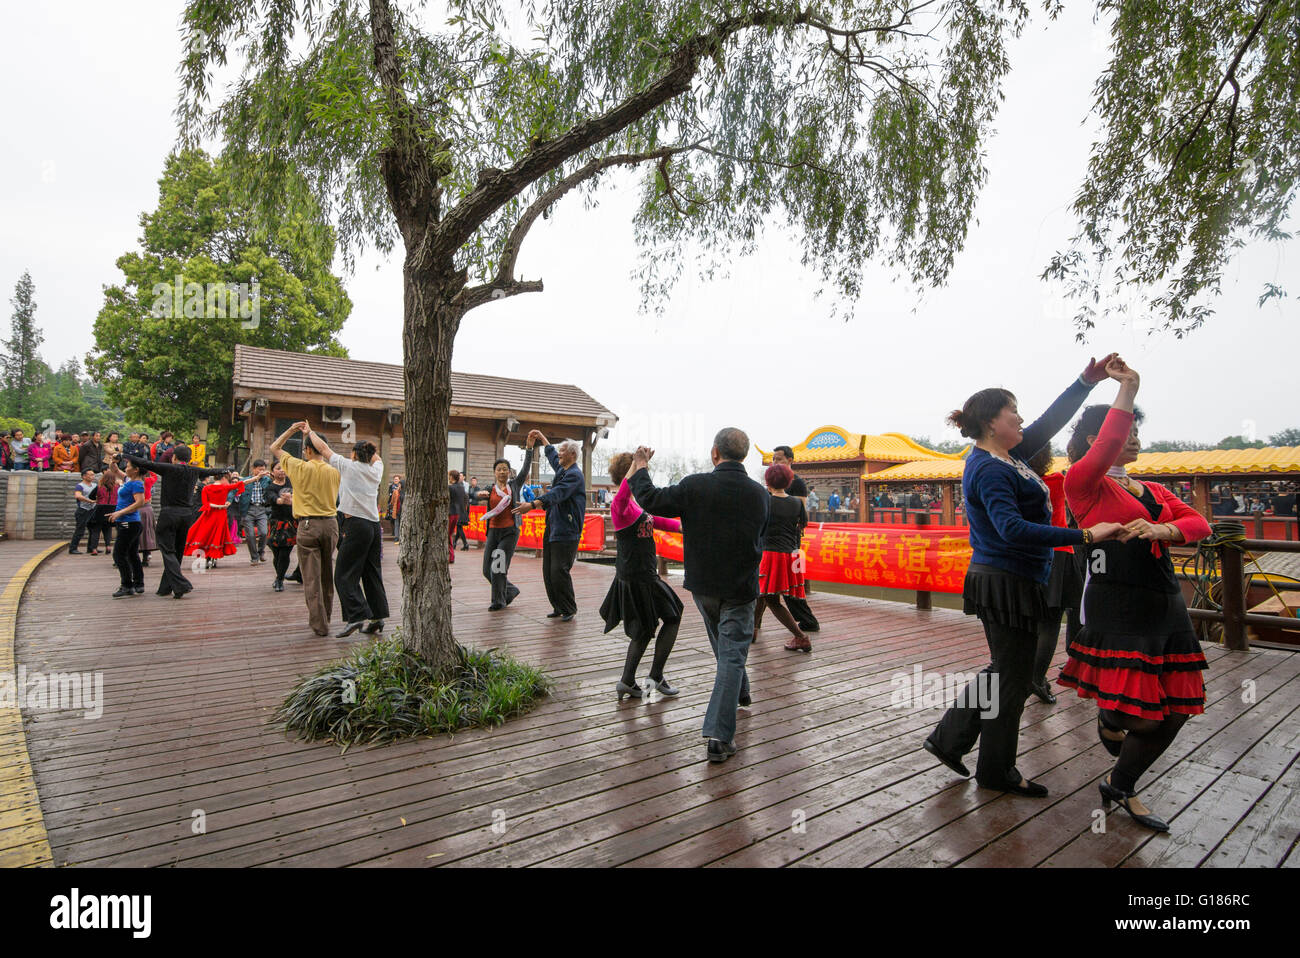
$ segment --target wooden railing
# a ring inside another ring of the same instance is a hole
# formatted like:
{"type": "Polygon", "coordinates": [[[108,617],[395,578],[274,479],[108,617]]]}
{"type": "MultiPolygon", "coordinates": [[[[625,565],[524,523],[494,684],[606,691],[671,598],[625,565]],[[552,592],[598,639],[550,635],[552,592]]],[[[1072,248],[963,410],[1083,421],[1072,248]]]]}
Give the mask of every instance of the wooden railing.
{"type": "MultiPolygon", "coordinates": [[[[1243,550],[1252,553],[1269,552],[1300,553],[1300,542],[1285,540],[1248,539],[1233,543],[1217,545],[1219,577],[1221,584],[1221,610],[1189,608],[1189,614],[1193,620],[1217,623],[1223,625],[1223,639],[1225,646],[1231,650],[1243,651],[1249,648],[1248,626],[1266,627],[1283,631],[1300,633],[1300,619],[1281,615],[1275,616],[1247,612],[1245,607],[1246,585],[1243,550]]],[[[1294,591],[1300,588],[1300,584],[1277,583],[1278,591],[1294,591]]],[[[1179,579],[1194,581],[1195,577],[1179,573],[1179,579]]]]}

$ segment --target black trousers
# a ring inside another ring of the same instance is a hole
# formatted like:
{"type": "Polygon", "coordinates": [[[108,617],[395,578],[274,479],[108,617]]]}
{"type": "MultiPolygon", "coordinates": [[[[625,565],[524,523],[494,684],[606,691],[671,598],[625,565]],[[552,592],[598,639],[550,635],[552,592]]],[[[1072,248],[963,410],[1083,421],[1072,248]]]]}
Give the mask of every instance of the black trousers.
{"type": "Polygon", "coordinates": [[[97,505],[94,512],[93,517],[89,525],[89,543],[88,548],[93,551],[98,549],[100,536],[103,536],[105,552],[112,548],[113,532],[113,526],[107,517],[114,511],[114,507],[109,505],[97,505]]]}
{"type": "Polygon", "coordinates": [[[468,520],[462,517],[457,524],[455,536],[452,541],[453,548],[458,543],[468,549],[468,542],[464,532],[464,528],[468,520]]]}
{"type": "Polygon", "coordinates": [[[577,612],[576,600],[570,571],[576,559],[579,541],[554,542],[544,539],[543,548],[543,578],[548,599],[554,611],[564,614],[573,614],[577,612]]]}
{"type": "Polygon", "coordinates": [[[496,529],[489,527],[486,534],[482,567],[483,575],[491,584],[491,605],[506,605],[520,591],[508,579],[509,569],[518,540],[518,528],[496,529]]]}
{"type": "Polygon", "coordinates": [[[784,600],[787,607],[801,629],[805,631],[819,631],[819,623],[805,599],[793,596],[785,596],[784,600]]]}
{"type": "Polygon", "coordinates": [[[292,557],[294,549],[293,545],[276,546],[271,546],[273,561],[273,566],[277,579],[284,579],[287,573],[290,561],[292,557]]]}
{"type": "Polygon", "coordinates": [[[155,538],[163,559],[164,568],[157,594],[166,595],[176,593],[183,594],[193,590],[193,585],[181,572],[181,558],[184,553],[188,532],[193,520],[192,510],[187,506],[164,506],[159,511],[155,528],[155,538]]]}
{"type": "Polygon", "coordinates": [[[947,710],[931,737],[943,752],[956,757],[965,756],[979,741],[979,752],[975,777],[981,786],[995,789],[1017,784],[1023,779],[1015,766],[1020,721],[1028,694],[1038,641],[1037,632],[1018,629],[984,620],[984,627],[992,662],[961,692],[956,705],[947,710]],[[986,697],[991,708],[986,711],[980,703],[986,697]]]}
{"type": "Polygon", "coordinates": [[[339,529],[339,539],[334,574],[335,592],[339,598],[344,622],[349,623],[369,619],[387,619],[390,613],[382,576],[382,528],[379,522],[355,516],[342,517],[339,529]]]}
{"type": "Polygon", "coordinates": [[[77,508],[74,515],[75,524],[74,533],[70,545],[70,551],[78,550],[83,537],[86,533],[89,525],[95,514],[95,510],[77,508]]]}
{"type": "Polygon", "coordinates": [[[143,587],[143,569],[138,547],[142,533],[142,522],[127,522],[118,525],[116,541],[113,550],[114,563],[118,569],[122,588],[143,587]]]}

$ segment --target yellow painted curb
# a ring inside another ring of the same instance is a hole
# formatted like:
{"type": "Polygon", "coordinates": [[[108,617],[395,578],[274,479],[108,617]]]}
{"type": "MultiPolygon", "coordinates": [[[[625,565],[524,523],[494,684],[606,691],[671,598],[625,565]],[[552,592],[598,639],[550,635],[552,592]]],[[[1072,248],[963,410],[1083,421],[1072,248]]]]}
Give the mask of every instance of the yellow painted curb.
{"type": "MultiPolygon", "coordinates": [[[[0,867],[52,867],[53,860],[28,753],[20,706],[16,703],[12,706],[0,705],[0,810],[0,867]]],[[[15,644],[17,611],[25,587],[37,568],[46,560],[67,547],[66,542],[58,542],[34,556],[19,569],[0,596],[0,672],[16,673],[15,644]]]]}

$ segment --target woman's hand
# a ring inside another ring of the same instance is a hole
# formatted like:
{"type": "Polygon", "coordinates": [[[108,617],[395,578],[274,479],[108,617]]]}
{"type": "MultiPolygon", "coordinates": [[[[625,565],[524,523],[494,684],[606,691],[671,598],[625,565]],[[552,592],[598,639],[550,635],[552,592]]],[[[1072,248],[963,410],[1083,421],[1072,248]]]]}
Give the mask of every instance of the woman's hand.
{"type": "Polygon", "coordinates": [[[1106,372],[1109,377],[1116,380],[1122,387],[1126,387],[1135,392],[1140,384],[1140,377],[1136,370],[1129,366],[1119,356],[1113,356],[1106,365],[1106,372]]]}
{"type": "Polygon", "coordinates": [[[1122,524],[1113,522],[1101,522],[1091,527],[1087,530],[1091,535],[1092,542],[1100,542],[1119,537],[1123,532],[1125,527],[1122,524]]]}
{"type": "Polygon", "coordinates": [[[1124,525],[1122,534],[1118,537],[1121,541],[1126,542],[1136,539],[1166,541],[1173,540],[1172,526],[1162,523],[1153,523],[1143,518],[1137,518],[1124,525]]]}
{"type": "Polygon", "coordinates": [[[513,514],[517,516],[530,511],[535,508],[536,504],[535,502],[526,502],[515,506],[512,510],[513,514]]]}

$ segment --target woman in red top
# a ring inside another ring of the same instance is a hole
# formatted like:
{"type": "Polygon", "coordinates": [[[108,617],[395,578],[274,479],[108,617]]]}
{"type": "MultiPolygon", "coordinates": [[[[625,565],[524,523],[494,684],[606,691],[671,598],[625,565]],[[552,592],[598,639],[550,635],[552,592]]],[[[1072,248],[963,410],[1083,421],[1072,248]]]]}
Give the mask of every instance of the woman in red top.
{"type": "Polygon", "coordinates": [[[231,536],[228,512],[229,499],[232,489],[237,495],[243,492],[244,482],[232,482],[212,482],[201,487],[202,506],[199,516],[188,531],[185,555],[196,555],[196,569],[199,561],[206,557],[208,567],[214,567],[218,558],[235,554],[238,550],[238,541],[231,536]]]}
{"type": "Polygon", "coordinates": [[[1068,470],[1065,482],[1066,502],[1081,526],[1103,521],[1124,523],[1124,532],[1119,539],[1093,545],[1088,551],[1081,633],[1068,649],[1069,659],[1057,682],[1099,702],[1098,736],[1118,761],[1107,780],[1099,786],[1104,805],[1116,801],[1138,822],[1157,831],[1168,831],[1169,825],[1154,815],[1134,796],[1137,780],[1170,745],[1189,715],[1203,713],[1205,697],[1201,671],[1207,667],[1170,560],[1168,543],[1195,542],[1211,533],[1208,522],[1160,484],[1129,480],[1123,469],[1140,451],[1133,402],[1139,386],[1138,374],[1117,358],[1107,365],[1107,372],[1120,383],[1119,394],[1110,409],[1090,407],[1084,411],[1070,444],[1073,453],[1086,450],[1068,470]]]}

